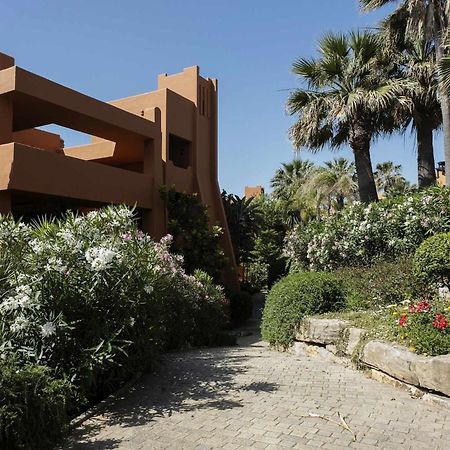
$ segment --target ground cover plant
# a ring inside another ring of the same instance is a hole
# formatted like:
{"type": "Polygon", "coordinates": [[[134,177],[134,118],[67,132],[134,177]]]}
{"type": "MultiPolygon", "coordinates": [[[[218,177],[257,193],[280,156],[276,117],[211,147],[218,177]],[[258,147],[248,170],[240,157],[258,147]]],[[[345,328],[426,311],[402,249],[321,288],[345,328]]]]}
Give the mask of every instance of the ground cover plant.
{"type": "MultiPolygon", "coordinates": [[[[125,207],[110,207],[81,216],[69,214],[62,220],[27,225],[7,217],[0,217],[0,275],[3,281],[0,287],[0,359],[13,365],[20,379],[21,373],[28,370],[27,389],[22,389],[18,382],[16,396],[8,394],[0,409],[0,421],[2,428],[0,448],[30,448],[24,436],[18,440],[16,430],[36,433],[23,422],[31,414],[40,414],[38,401],[28,402],[27,392],[42,383],[43,375],[36,368],[43,367],[50,384],[42,388],[45,393],[51,384],[61,386],[64,405],[54,402],[58,411],[68,407],[64,414],[54,413],[59,417],[76,411],[72,396],[64,393],[71,392],[78,400],[94,401],[115,389],[119,383],[136,373],[149,368],[160,350],[213,343],[225,324],[223,292],[205,272],[195,271],[191,274],[185,273],[182,257],[168,252],[173,238],[169,235],[157,243],[137,229],[133,212],[125,207]],[[10,414],[15,403],[24,405],[23,414],[10,414]],[[71,389],[63,390],[67,382],[71,389]]],[[[12,385],[0,375],[0,397],[5,395],[4,387],[12,385]]]]}

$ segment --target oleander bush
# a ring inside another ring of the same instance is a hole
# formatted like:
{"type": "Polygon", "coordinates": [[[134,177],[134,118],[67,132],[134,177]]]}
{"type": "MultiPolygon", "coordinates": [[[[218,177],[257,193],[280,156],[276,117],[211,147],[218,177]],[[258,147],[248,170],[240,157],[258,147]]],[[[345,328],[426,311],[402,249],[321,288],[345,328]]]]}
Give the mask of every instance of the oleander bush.
{"type": "Polygon", "coordinates": [[[449,286],[450,278],[450,233],[440,233],[426,239],[417,249],[414,256],[414,272],[421,281],[425,283],[449,286]]]}
{"type": "Polygon", "coordinates": [[[225,301],[222,289],[214,284],[211,277],[200,270],[188,275],[183,269],[183,257],[169,253],[172,238],[169,234],[158,243],[136,229],[134,213],[125,207],[110,207],[82,216],[68,214],[63,220],[45,221],[29,225],[15,221],[9,217],[0,217],[0,274],[2,281],[0,288],[0,360],[15,359],[19,373],[30,367],[47,367],[54,379],[69,380],[79,397],[93,401],[108,394],[122,382],[137,372],[148,369],[161,350],[214,343],[225,324],[224,305],[225,301]]]}
{"type": "Polygon", "coordinates": [[[263,313],[262,330],[262,337],[272,345],[286,348],[291,344],[294,338],[294,329],[305,316],[339,310],[344,304],[344,290],[342,284],[333,274],[316,272],[306,272],[302,273],[292,273],[282,279],[273,286],[268,295],[263,313]]]}
{"type": "Polygon", "coordinates": [[[346,266],[369,266],[379,260],[391,260],[403,255],[413,254],[417,247],[428,237],[438,233],[450,231],[450,187],[434,187],[415,194],[380,201],[367,206],[358,202],[349,206],[338,215],[329,217],[320,222],[314,222],[310,225],[297,227],[286,237],[284,250],[293,270],[330,270],[346,266]]]}

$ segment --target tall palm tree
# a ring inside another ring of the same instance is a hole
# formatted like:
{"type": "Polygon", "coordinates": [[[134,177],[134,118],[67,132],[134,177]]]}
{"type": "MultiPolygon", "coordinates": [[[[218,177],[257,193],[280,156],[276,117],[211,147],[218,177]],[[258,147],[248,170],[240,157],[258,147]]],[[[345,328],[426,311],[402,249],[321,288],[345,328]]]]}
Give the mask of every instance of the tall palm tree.
{"type": "MultiPolygon", "coordinates": [[[[364,10],[372,10],[391,3],[399,4],[392,14],[389,15],[385,21],[384,26],[388,26],[399,34],[404,34],[409,39],[413,40],[418,38],[426,40],[426,42],[432,45],[436,53],[436,59],[439,69],[439,80],[438,87],[439,97],[442,113],[442,120],[444,139],[444,153],[446,166],[450,168],[450,100],[447,87],[445,81],[445,73],[441,70],[445,67],[446,45],[446,40],[449,30],[450,8],[450,0],[359,0],[361,5],[364,10]]],[[[447,185],[450,185],[450,176],[446,180],[447,185]]]]}
{"type": "Polygon", "coordinates": [[[423,37],[412,40],[406,38],[404,34],[398,35],[388,27],[381,31],[385,44],[386,51],[395,64],[396,70],[392,73],[393,91],[402,99],[397,104],[396,120],[404,131],[411,125],[416,134],[417,152],[418,184],[419,188],[427,187],[436,183],[436,175],[433,142],[433,133],[442,123],[441,109],[438,98],[437,79],[437,68],[433,47],[423,37]]]}
{"type": "Polygon", "coordinates": [[[297,89],[290,96],[288,103],[288,111],[292,114],[298,115],[298,121],[290,128],[290,138],[297,149],[304,147],[317,152],[327,144],[337,148],[347,144],[353,149],[360,199],[366,203],[377,200],[377,192],[373,175],[370,151],[371,141],[379,134],[388,130],[392,127],[388,106],[393,99],[389,84],[385,77],[386,70],[381,70],[384,64],[382,53],[382,43],[378,35],[367,32],[353,32],[348,35],[327,33],[319,42],[320,57],[316,59],[298,59],[293,65],[293,70],[307,85],[307,89],[297,89]]]}
{"type": "Polygon", "coordinates": [[[324,167],[318,168],[311,178],[305,189],[310,189],[316,196],[317,201],[320,201],[326,198],[328,213],[334,210],[338,212],[344,208],[345,203],[354,200],[357,194],[357,186],[355,174],[355,165],[345,158],[335,158],[331,161],[324,162],[324,167]]]}

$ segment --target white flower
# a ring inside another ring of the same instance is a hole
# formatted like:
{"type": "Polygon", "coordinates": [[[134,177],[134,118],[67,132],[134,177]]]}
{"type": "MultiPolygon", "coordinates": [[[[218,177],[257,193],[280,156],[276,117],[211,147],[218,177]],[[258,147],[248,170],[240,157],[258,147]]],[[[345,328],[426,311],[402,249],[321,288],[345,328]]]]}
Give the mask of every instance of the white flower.
{"type": "Polygon", "coordinates": [[[56,271],[60,273],[65,273],[67,270],[67,266],[63,264],[63,262],[60,258],[54,257],[50,257],[47,264],[46,263],[45,270],[48,271],[56,271]]]}
{"type": "Polygon", "coordinates": [[[8,297],[7,299],[3,301],[0,305],[0,311],[4,313],[18,309],[20,305],[18,301],[15,297],[8,297]]]}
{"type": "Polygon", "coordinates": [[[148,285],[146,285],[145,287],[144,285],[144,290],[147,294],[151,294],[153,292],[154,288],[152,286],[148,285]]]}
{"type": "Polygon", "coordinates": [[[85,256],[87,262],[91,264],[92,269],[96,271],[100,271],[106,269],[110,265],[112,261],[118,254],[114,251],[110,249],[103,247],[98,247],[94,248],[91,248],[86,251],[85,256]]]}
{"type": "Polygon", "coordinates": [[[50,322],[46,322],[42,327],[41,325],[41,334],[44,338],[52,335],[55,334],[56,330],[56,327],[54,323],[49,321],[50,322]]]}
{"type": "Polygon", "coordinates": [[[27,318],[23,316],[18,316],[10,328],[11,332],[16,333],[21,331],[29,327],[30,322],[27,318]]]}

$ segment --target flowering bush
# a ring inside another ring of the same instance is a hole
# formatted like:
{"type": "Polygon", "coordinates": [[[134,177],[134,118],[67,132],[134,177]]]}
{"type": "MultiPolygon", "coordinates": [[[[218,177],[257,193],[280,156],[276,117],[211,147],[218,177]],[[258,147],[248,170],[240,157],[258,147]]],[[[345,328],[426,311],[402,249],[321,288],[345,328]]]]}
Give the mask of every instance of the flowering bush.
{"type": "Polygon", "coordinates": [[[405,302],[401,305],[392,307],[392,314],[396,320],[395,325],[397,334],[400,340],[405,340],[409,345],[412,350],[429,355],[437,355],[450,353],[450,300],[430,296],[417,302],[405,302]]]}
{"type": "Polygon", "coordinates": [[[200,272],[188,276],[182,268],[182,257],[170,254],[168,250],[172,240],[170,235],[157,242],[136,229],[133,213],[125,207],[109,207],[80,217],[70,214],[63,220],[29,226],[5,217],[0,218],[0,274],[3,280],[0,290],[0,359],[17,358],[21,364],[48,366],[59,376],[67,378],[90,398],[104,395],[119,381],[150,365],[156,352],[161,349],[186,345],[210,343],[223,324],[223,293],[208,276],[200,272]]]}
{"type": "Polygon", "coordinates": [[[343,211],[341,215],[329,217],[320,223],[314,223],[305,227],[297,227],[286,237],[284,250],[293,268],[305,268],[315,270],[329,270],[343,266],[369,265],[379,258],[393,258],[403,254],[411,254],[425,238],[436,233],[450,231],[450,188],[441,188],[435,187],[417,194],[382,201],[366,206],[358,202],[351,205],[343,211]]]}

